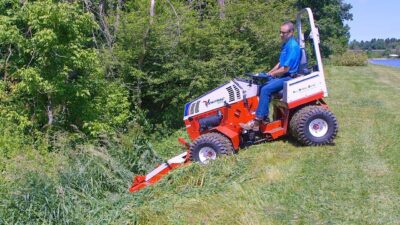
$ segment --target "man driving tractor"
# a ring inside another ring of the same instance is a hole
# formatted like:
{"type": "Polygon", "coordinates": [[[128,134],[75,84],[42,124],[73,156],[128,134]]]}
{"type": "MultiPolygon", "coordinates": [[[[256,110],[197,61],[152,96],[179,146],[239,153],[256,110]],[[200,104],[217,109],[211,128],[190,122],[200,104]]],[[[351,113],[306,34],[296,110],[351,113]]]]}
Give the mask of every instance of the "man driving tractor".
{"type": "Polygon", "coordinates": [[[261,87],[259,97],[259,104],[256,111],[256,117],[252,120],[245,124],[241,123],[240,125],[243,129],[248,130],[259,131],[259,127],[261,122],[269,123],[268,114],[269,116],[269,105],[270,99],[272,94],[278,92],[283,89],[284,82],[289,80],[293,78],[297,73],[299,67],[301,54],[300,53],[300,47],[299,45],[293,36],[294,32],[294,26],[292,22],[286,22],[281,25],[280,30],[280,36],[283,44],[282,45],[280,54],[279,61],[268,73],[267,76],[270,77],[268,82],[261,87]]]}

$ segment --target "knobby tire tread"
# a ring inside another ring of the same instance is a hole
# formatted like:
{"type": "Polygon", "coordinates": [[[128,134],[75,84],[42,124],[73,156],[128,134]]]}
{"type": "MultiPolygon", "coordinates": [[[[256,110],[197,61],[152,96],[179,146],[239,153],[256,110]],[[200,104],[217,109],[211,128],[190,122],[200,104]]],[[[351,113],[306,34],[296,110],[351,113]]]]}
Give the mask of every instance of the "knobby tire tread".
{"type": "Polygon", "coordinates": [[[295,138],[301,143],[308,146],[316,146],[328,144],[333,142],[333,140],[336,136],[338,131],[338,127],[337,120],[333,113],[326,109],[320,106],[312,105],[311,106],[307,106],[301,109],[294,114],[290,122],[290,132],[294,138],[295,138]],[[324,140],[320,142],[316,142],[307,137],[306,130],[308,127],[307,120],[312,117],[317,115],[322,115],[330,119],[332,123],[333,128],[333,133],[324,140]]]}
{"type": "Polygon", "coordinates": [[[200,149],[197,149],[200,145],[207,144],[207,143],[216,146],[217,149],[214,150],[217,152],[217,155],[229,155],[233,153],[233,149],[231,141],[225,136],[219,133],[214,132],[210,133],[207,133],[202,135],[195,140],[190,146],[190,157],[191,161],[197,161],[195,158],[195,154],[199,154],[196,152],[200,149]]]}

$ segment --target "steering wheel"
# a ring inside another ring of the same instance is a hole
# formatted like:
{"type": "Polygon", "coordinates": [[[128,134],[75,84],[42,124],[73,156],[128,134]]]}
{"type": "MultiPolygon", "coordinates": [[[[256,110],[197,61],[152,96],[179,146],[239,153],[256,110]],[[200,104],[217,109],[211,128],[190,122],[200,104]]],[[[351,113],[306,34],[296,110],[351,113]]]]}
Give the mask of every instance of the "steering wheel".
{"type": "Polygon", "coordinates": [[[258,73],[252,73],[246,72],[245,75],[250,77],[252,81],[252,83],[259,85],[263,84],[271,79],[271,75],[268,74],[264,72],[258,73]]]}

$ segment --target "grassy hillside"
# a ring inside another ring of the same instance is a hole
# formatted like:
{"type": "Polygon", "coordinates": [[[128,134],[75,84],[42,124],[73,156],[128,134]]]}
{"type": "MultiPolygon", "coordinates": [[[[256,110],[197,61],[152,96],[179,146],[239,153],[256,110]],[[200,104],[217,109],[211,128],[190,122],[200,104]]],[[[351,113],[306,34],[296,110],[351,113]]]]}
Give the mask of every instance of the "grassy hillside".
{"type": "Polygon", "coordinates": [[[278,224],[296,223],[311,224],[319,223],[396,224],[400,223],[400,164],[400,105],[397,98],[400,87],[400,69],[369,65],[365,67],[328,67],[326,71],[330,96],[328,102],[333,112],[337,115],[340,126],[339,135],[334,145],[321,147],[299,147],[296,142],[284,138],[280,140],[251,147],[242,151],[236,156],[222,159],[206,167],[195,165],[177,171],[160,184],[140,194],[141,198],[125,206],[125,213],[136,215],[140,223],[157,224],[278,224]]]}
{"type": "MultiPolygon", "coordinates": [[[[134,194],[127,193],[131,180],[128,173],[120,165],[95,163],[91,160],[70,173],[64,172],[71,176],[61,176],[59,186],[46,185],[45,178],[34,179],[24,187],[26,191],[31,187],[35,188],[35,195],[27,194],[22,190],[14,190],[26,200],[0,204],[0,215],[5,215],[9,218],[0,218],[0,223],[29,222],[29,218],[35,218],[42,223],[139,224],[336,224],[400,224],[400,218],[400,148],[400,104],[397,98],[400,87],[400,69],[371,65],[365,67],[326,67],[328,87],[330,95],[327,101],[339,122],[339,133],[334,145],[319,147],[303,147],[287,137],[273,142],[258,145],[242,150],[235,156],[222,158],[206,166],[194,164],[175,171],[156,185],[134,194]],[[81,193],[76,193],[62,186],[63,183],[80,187],[81,193]],[[25,207],[24,218],[16,211],[25,207]],[[102,169],[111,168],[109,174],[103,174],[102,169]],[[35,198],[42,199],[40,203],[34,202],[35,198]],[[83,173],[88,169],[92,173],[83,173]],[[104,193],[98,190],[109,190],[104,193]],[[13,211],[6,209],[11,206],[13,211]]],[[[172,136],[153,145],[160,155],[167,158],[181,152],[176,137],[185,132],[179,131],[172,136]]]]}

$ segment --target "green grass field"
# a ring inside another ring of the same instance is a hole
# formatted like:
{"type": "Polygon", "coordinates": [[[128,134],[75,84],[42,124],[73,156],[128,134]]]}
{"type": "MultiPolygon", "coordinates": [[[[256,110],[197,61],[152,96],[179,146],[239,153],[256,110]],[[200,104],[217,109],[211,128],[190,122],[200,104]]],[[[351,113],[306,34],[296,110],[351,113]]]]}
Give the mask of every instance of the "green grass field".
{"type": "MultiPolygon", "coordinates": [[[[177,171],[157,185],[138,194],[134,194],[133,199],[124,206],[124,214],[131,214],[141,224],[400,224],[400,104],[398,99],[400,88],[400,69],[370,65],[366,67],[326,67],[327,81],[330,95],[327,101],[339,122],[339,133],[334,145],[321,147],[300,147],[296,142],[286,138],[241,150],[239,154],[232,157],[220,159],[208,166],[192,165],[177,171]]],[[[124,215],[119,222],[129,222],[124,215]]]]}
{"type": "MultiPolygon", "coordinates": [[[[299,146],[297,142],[287,137],[268,143],[253,146],[242,150],[234,156],[221,158],[206,166],[194,164],[176,170],[156,185],[133,194],[129,193],[128,189],[132,181],[128,170],[115,163],[107,158],[103,159],[106,163],[101,163],[94,157],[79,161],[80,154],[76,152],[79,164],[75,170],[65,171],[61,168],[61,175],[55,176],[53,183],[49,183],[46,176],[30,177],[25,186],[15,190],[1,183],[2,190],[8,188],[14,197],[0,196],[0,209],[0,224],[29,223],[56,224],[255,224],[400,224],[400,104],[398,99],[400,88],[400,69],[371,65],[364,67],[325,67],[330,96],[326,100],[337,117],[339,124],[339,132],[334,145],[319,147],[309,147],[299,146]]],[[[167,138],[152,144],[160,156],[167,158],[181,152],[177,138],[185,132],[181,130],[167,138]]],[[[87,148],[84,152],[93,151],[87,148]]],[[[96,150],[97,155],[103,152],[96,150]]]]}

